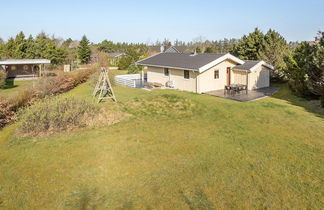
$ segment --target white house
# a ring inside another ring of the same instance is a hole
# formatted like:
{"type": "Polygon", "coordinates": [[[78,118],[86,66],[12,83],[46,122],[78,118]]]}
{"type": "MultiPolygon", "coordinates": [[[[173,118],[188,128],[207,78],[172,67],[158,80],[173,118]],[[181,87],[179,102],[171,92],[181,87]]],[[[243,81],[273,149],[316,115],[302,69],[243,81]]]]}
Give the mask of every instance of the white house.
{"type": "Polygon", "coordinates": [[[147,66],[147,81],[151,83],[159,83],[163,86],[170,87],[181,90],[190,91],[198,93],[203,93],[211,91],[224,89],[225,85],[236,84],[240,84],[247,85],[248,90],[251,90],[270,86],[270,71],[274,69],[274,67],[262,61],[253,61],[249,60],[245,61],[238,58],[228,53],[226,54],[204,53],[180,53],[173,50],[168,50],[166,51],[139,61],[136,63],[139,65],[147,66]]]}

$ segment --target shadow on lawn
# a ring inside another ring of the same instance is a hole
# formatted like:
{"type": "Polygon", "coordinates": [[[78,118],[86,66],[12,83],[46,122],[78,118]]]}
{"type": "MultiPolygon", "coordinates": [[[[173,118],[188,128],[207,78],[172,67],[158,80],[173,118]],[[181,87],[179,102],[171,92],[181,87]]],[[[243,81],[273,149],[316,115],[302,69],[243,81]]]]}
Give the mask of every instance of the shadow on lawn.
{"type": "Polygon", "coordinates": [[[19,86],[17,85],[15,85],[13,80],[7,80],[5,86],[4,85],[3,89],[9,89],[14,88],[19,86]]]}
{"type": "Polygon", "coordinates": [[[304,98],[298,97],[294,95],[293,94],[289,88],[287,83],[281,83],[283,84],[276,83],[272,85],[274,86],[281,87],[281,89],[271,97],[276,98],[283,100],[288,101],[290,104],[302,107],[309,112],[313,113],[314,114],[319,117],[324,118],[324,108],[321,108],[320,105],[320,101],[318,100],[309,100],[304,98]]]}

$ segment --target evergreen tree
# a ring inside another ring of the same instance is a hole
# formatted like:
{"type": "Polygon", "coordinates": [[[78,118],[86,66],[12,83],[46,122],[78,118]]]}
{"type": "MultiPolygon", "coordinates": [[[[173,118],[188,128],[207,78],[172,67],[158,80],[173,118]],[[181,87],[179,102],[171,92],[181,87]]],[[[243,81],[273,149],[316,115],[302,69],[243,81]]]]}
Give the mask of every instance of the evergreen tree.
{"type": "Polygon", "coordinates": [[[231,51],[232,54],[240,58],[240,59],[249,60],[256,60],[260,59],[260,54],[262,51],[264,47],[264,35],[257,27],[253,32],[247,35],[248,36],[244,35],[242,39],[235,45],[231,51]]]}
{"type": "Polygon", "coordinates": [[[25,36],[23,32],[20,32],[16,37],[14,42],[15,42],[14,50],[13,54],[14,58],[21,59],[26,58],[27,44],[25,38],[25,36]]]}
{"type": "Polygon", "coordinates": [[[306,42],[303,42],[297,45],[291,55],[285,57],[287,68],[285,71],[286,75],[289,80],[289,85],[292,91],[297,95],[308,98],[311,97],[320,97],[322,107],[324,107],[324,33],[321,31],[321,39],[319,43],[314,45],[310,45],[306,42]]]}
{"type": "Polygon", "coordinates": [[[56,64],[56,65],[65,63],[64,62],[66,57],[67,57],[67,52],[63,49],[65,48],[57,48],[55,42],[55,40],[50,40],[52,41],[48,42],[46,52],[45,50],[44,58],[50,59],[52,64],[56,64]]]}
{"type": "Polygon", "coordinates": [[[81,39],[80,44],[78,48],[78,57],[81,63],[84,64],[89,62],[91,57],[91,50],[89,45],[89,41],[85,35],[82,37],[82,41],[81,39]]]}
{"type": "Polygon", "coordinates": [[[10,37],[5,46],[5,58],[14,58],[15,44],[15,40],[11,37],[10,37]]]}
{"type": "Polygon", "coordinates": [[[205,51],[205,53],[213,53],[213,49],[211,47],[207,47],[205,51]]]}
{"type": "Polygon", "coordinates": [[[4,42],[0,37],[0,59],[4,58],[5,54],[5,46],[4,42]]]}
{"type": "Polygon", "coordinates": [[[277,32],[271,29],[265,34],[264,41],[265,39],[262,51],[259,54],[259,58],[274,66],[277,70],[270,76],[274,79],[283,79],[284,76],[283,71],[286,67],[286,62],[285,64],[284,57],[288,54],[289,50],[289,47],[285,39],[277,32]]]}
{"type": "Polygon", "coordinates": [[[202,51],[200,47],[196,47],[195,49],[196,53],[201,53],[202,51]]]}
{"type": "Polygon", "coordinates": [[[32,36],[30,35],[26,41],[26,45],[27,49],[26,50],[26,55],[25,57],[29,59],[34,59],[36,58],[35,53],[35,42],[32,36]]]}

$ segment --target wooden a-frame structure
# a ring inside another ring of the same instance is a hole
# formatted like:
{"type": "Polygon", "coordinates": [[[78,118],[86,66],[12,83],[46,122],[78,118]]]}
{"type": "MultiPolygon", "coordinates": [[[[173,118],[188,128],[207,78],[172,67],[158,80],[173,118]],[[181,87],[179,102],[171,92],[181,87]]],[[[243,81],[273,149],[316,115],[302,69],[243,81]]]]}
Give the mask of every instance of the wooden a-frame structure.
{"type": "Polygon", "coordinates": [[[108,76],[108,70],[105,68],[101,68],[101,70],[98,81],[96,85],[94,90],[93,95],[95,98],[98,94],[98,101],[97,101],[99,104],[102,100],[107,99],[111,99],[117,102],[113,89],[108,76]]]}

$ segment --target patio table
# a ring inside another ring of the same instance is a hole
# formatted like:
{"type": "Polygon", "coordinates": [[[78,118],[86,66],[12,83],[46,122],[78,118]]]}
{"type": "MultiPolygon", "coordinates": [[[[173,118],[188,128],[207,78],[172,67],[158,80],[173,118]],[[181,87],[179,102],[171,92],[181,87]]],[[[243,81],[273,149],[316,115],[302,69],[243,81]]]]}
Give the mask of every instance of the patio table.
{"type": "Polygon", "coordinates": [[[246,95],[247,93],[247,86],[242,84],[230,84],[229,86],[225,86],[225,89],[230,91],[232,94],[233,95],[238,92],[238,93],[243,90],[246,90],[246,95]]]}

